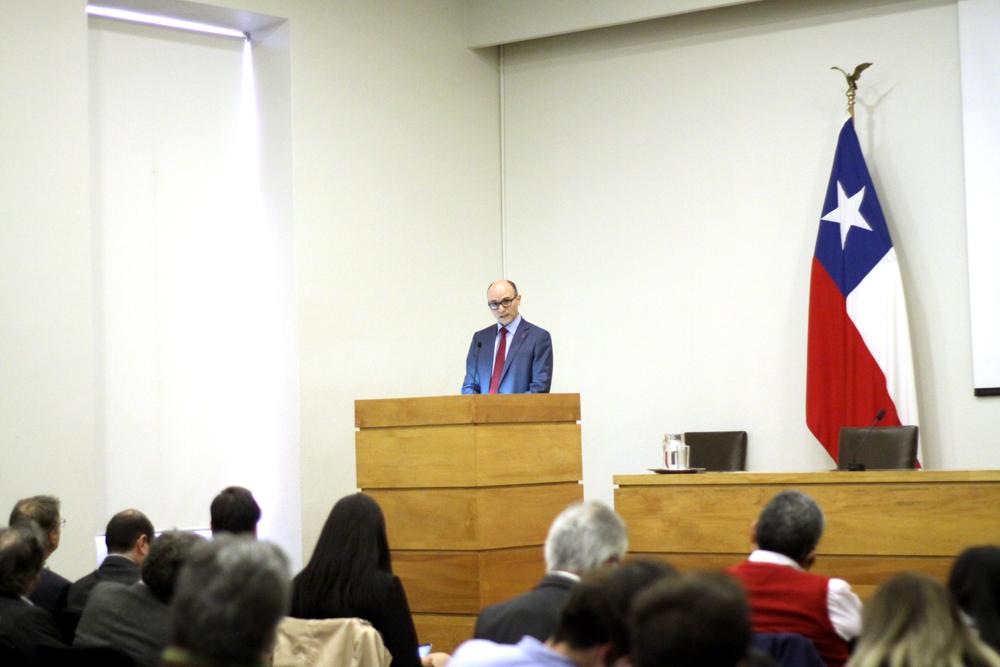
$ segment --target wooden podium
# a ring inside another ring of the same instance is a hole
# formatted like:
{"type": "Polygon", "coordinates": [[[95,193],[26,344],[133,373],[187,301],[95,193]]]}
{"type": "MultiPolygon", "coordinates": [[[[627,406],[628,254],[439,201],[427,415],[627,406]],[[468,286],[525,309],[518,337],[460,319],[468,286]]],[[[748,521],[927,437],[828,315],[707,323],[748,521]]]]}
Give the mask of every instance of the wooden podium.
{"type": "Polygon", "coordinates": [[[742,561],[751,549],[751,524],[769,499],[783,489],[797,489],[815,498],[825,514],[826,524],[813,572],[846,579],[862,598],[869,596],[876,586],[895,573],[919,570],[944,582],[955,556],[969,546],[996,542],[1000,536],[1000,471],[943,471],[901,470],[893,471],[790,473],[724,473],[615,476],[615,506],[628,525],[632,552],[661,556],[682,569],[718,569],[742,561]]]}
{"type": "Polygon", "coordinates": [[[545,572],[542,546],[552,520],[566,505],[583,497],[579,394],[541,394],[537,395],[476,395],[355,401],[357,483],[361,490],[376,499],[385,514],[394,571],[404,582],[420,643],[432,643],[435,651],[450,651],[472,635],[475,619],[481,608],[532,588],[545,572]]]}

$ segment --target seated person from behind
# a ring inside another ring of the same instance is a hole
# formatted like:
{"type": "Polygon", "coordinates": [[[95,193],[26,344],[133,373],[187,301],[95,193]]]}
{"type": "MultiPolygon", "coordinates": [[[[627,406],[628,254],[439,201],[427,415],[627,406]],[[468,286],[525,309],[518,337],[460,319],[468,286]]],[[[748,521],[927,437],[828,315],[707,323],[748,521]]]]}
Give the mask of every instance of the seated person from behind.
{"type": "Polygon", "coordinates": [[[624,556],[628,546],[625,524],[619,515],[599,501],[576,502],[560,513],[552,523],[544,547],[547,573],[534,589],[508,600],[483,609],[475,624],[474,637],[509,644],[517,643],[523,636],[529,635],[543,641],[549,638],[555,630],[562,608],[569,596],[572,586],[584,575],[600,566],[619,562],[624,556]]]}
{"type": "Polygon", "coordinates": [[[290,588],[288,559],[278,547],[268,542],[229,535],[220,535],[212,540],[196,544],[191,550],[178,578],[171,606],[171,643],[163,654],[162,667],[259,667],[269,663],[279,623],[287,611],[290,588]]]}
{"type": "Polygon", "coordinates": [[[196,534],[173,531],[164,533],[154,540],[142,565],[141,580],[130,585],[113,582],[101,582],[92,591],[76,631],[74,646],[83,647],[112,646],[126,653],[141,667],[158,665],[163,651],[170,641],[170,604],[181,568],[193,548],[205,540],[196,534]]]}
{"type": "Polygon", "coordinates": [[[211,527],[213,536],[222,533],[231,533],[237,535],[257,536],[257,525],[261,517],[261,510],[250,490],[239,486],[231,486],[222,490],[213,500],[210,507],[211,527]]]}
{"type": "MultiPolygon", "coordinates": [[[[368,621],[381,635],[385,646],[392,655],[392,667],[421,667],[416,634],[403,585],[392,571],[384,517],[377,503],[368,496],[358,493],[341,498],[333,507],[323,527],[309,562],[293,580],[291,616],[304,619],[348,618],[357,617],[368,621]]],[[[448,657],[444,654],[436,653],[423,659],[424,664],[441,663],[448,657]]]]}
{"type": "Polygon", "coordinates": [[[1000,546],[980,546],[967,549],[957,558],[951,570],[948,581],[948,588],[954,595],[966,621],[975,629],[981,639],[995,651],[1000,653],[1000,546]]]}
{"type": "Polygon", "coordinates": [[[747,663],[752,633],[750,626],[749,609],[744,592],[737,582],[722,573],[692,572],[657,582],[637,596],[630,610],[629,625],[632,650],[630,660],[633,667],[734,667],[747,663]]]}
{"type": "MultiPolygon", "coordinates": [[[[12,510],[9,520],[10,527],[25,522],[34,522],[43,532],[44,559],[47,560],[59,546],[61,537],[61,528],[64,522],[61,517],[59,498],[47,495],[40,495],[19,500],[12,510]]],[[[43,567],[40,580],[29,597],[30,601],[54,614],[65,608],[70,581],[46,567],[43,567]]]]}
{"type": "Polygon", "coordinates": [[[611,667],[630,654],[630,639],[626,622],[629,606],[638,592],[662,579],[677,575],[672,568],[660,561],[631,561],[619,567],[605,567],[589,573],[574,587],[559,616],[553,636],[543,643],[528,634],[515,644],[504,644],[482,639],[469,640],[458,648],[447,667],[526,667],[533,665],[552,667],[611,667]]]}
{"type": "Polygon", "coordinates": [[[879,587],[865,608],[862,634],[847,667],[1000,667],[1000,657],[976,636],[975,632],[964,623],[954,599],[943,585],[926,575],[910,572],[894,576],[879,587]]]}
{"type": "Polygon", "coordinates": [[[95,585],[100,582],[112,582],[124,584],[132,584],[140,580],[142,564],[147,555],[155,533],[152,523],[141,511],[129,509],[118,513],[112,517],[106,528],[105,539],[108,554],[97,569],[73,583],[70,587],[67,600],[67,609],[77,614],[82,613],[88,597],[95,585]]]}
{"type": "Polygon", "coordinates": [[[27,598],[38,581],[43,565],[46,551],[43,546],[44,534],[33,522],[23,521],[9,528],[0,529],[0,645],[4,654],[14,659],[18,663],[29,666],[39,664],[37,650],[39,646],[66,647],[50,614],[47,610],[31,603],[27,598]]]}
{"type": "Polygon", "coordinates": [[[839,667],[847,661],[849,654],[849,642],[859,634],[861,625],[861,602],[846,581],[807,572],[815,560],[815,551],[823,531],[824,519],[822,512],[814,500],[799,491],[783,491],[775,496],[763,509],[753,527],[753,539],[758,548],[743,562],[727,570],[742,582],[748,594],[753,631],[769,633],[788,632],[800,634],[812,640],[824,661],[831,667],[839,667]]]}

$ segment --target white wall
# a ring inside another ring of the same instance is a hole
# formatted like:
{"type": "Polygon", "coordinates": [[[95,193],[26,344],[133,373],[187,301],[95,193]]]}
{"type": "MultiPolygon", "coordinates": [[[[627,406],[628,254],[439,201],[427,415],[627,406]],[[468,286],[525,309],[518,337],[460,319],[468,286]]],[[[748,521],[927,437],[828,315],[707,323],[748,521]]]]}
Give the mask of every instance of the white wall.
{"type": "MultiPolygon", "coordinates": [[[[290,106],[265,109],[264,114],[287,114],[291,124],[291,150],[268,157],[267,167],[290,174],[301,384],[301,468],[304,552],[307,556],[333,501],[355,489],[353,399],[382,396],[456,393],[460,387],[469,335],[486,321],[481,293],[500,270],[498,68],[495,50],[475,53],[464,46],[463,2],[328,2],[324,0],[245,0],[240,8],[288,19],[290,106]]],[[[9,508],[18,497],[46,491],[61,495],[69,525],[52,566],[70,577],[93,568],[92,535],[104,529],[104,462],[95,453],[95,336],[89,203],[87,24],[82,1],[49,0],[9,7],[0,21],[3,140],[2,266],[0,348],[4,350],[0,410],[0,458],[26,464],[24,472],[0,474],[0,507],[9,508]]],[[[151,487],[159,483],[155,469],[143,471],[151,487]]],[[[200,483],[197,466],[191,465],[192,483],[200,483]]],[[[285,76],[264,66],[261,76],[285,76]]]]}
{"type": "Polygon", "coordinates": [[[355,485],[353,403],[354,399],[458,393],[463,378],[465,354],[472,331],[488,323],[482,293],[500,270],[499,209],[498,67],[495,51],[475,52],[464,47],[461,2],[284,2],[252,3],[251,10],[288,16],[291,28],[295,230],[301,379],[303,532],[306,558],[333,502],[355,485]]]}
{"type": "Polygon", "coordinates": [[[508,271],[527,293],[522,310],[528,318],[551,328],[555,342],[554,391],[580,391],[583,397],[584,475],[588,495],[609,498],[613,473],[640,471],[657,462],[659,442],[665,431],[747,429],[750,437],[749,468],[755,470],[821,470],[833,465],[804,423],[806,340],[809,273],[821,204],[844,111],[844,80],[828,68],[874,61],[861,80],[857,127],[898,250],[909,301],[926,466],[930,468],[994,468],[1000,465],[1000,403],[979,402],[971,396],[956,9],[953,2],[784,2],[754,4],[504,47],[506,223],[508,271]]]}
{"type": "Polygon", "coordinates": [[[961,64],[964,148],[968,238],[972,349],[974,387],[980,392],[1000,393],[1000,293],[1000,266],[996,253],[1000,243],[1000,190],[997,185],[1000,175],[1000,45],[995,37],[1000,31],[1000,4],[993,0],[960,0],[959,5],[959,31],[961,43],[961,64]]]}
{"type": "Polygon", "coordinates": [[[641,21],[759,0],[588,0],[584,3],[577,0],[467,0],[467,40],[471,47],[491,46],[641,21]]]}
{"type": "Polygon", "coordinates": [[[89,221],[89,158],[87,100],[87,35],[82,2],[43,0],[30,3],[5,3],[0,22],[0,176],[0,451],[0,524],[6,524],[7,515],[17,498],[51,492],[63,499],[63,545],[50,561],[54,569],[75,573],[93,562],[90,535],[98,520],[99,463],[95,454],[95,378],[91,244],[89,221]]]}
{"type": "Polygon", "coordinates": [[[301,552],[296,339],[288,162],[280,154],[290,152],[290,119],[287,113],[257,113],[276,103],[289,106],[288,50],[266,50],[269,40],[256,40],[261,54],[241,40],[92,17],[89,30],[93,232],[98,250],[94,259],[98,299],[100,443],[105,472],[103,516],[127,507],[141,507],[158,528],[206,528],[210,520],[205,509],[218,490],[233,484],[249,487],[265,510],[257,534],[280,543],[297,563],[301,552]],[[268,64],[268,52],[284,63],[284,76],[256,77],[254,62],[268,64]],[[263,151],[261,136],[272,137],[275,150],[263,151]],[[155,471],[157,484],[139,471],[155,471]],[[261,168],[262,155],[268,156],[268,171],[261,168]]]}

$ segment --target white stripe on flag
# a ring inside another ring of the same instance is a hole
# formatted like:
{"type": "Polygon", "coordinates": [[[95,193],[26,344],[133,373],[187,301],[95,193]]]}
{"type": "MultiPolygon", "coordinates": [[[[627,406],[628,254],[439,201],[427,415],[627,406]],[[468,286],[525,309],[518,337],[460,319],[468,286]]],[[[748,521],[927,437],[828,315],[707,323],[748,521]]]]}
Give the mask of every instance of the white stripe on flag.
{"type": "Polygon", "coordinates": [[[893,247],[886,254],[847,297],[847,312],[886,378],[888,392],[893,401],[902,425],[918,425],[918,416],[911,348],[905,299],[903,292],[897,257],[893,247]]]}

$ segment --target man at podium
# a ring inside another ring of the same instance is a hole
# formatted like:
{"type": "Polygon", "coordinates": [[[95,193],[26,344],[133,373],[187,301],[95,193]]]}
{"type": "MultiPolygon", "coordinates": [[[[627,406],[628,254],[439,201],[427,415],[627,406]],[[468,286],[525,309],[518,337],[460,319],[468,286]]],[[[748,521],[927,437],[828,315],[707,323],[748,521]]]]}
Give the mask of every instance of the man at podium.
{"type": "Polygon", "coordinates": [[[487,304],[498,323],[476,332],[473,336],[467,357],[465,378],[462,388],[462,394],[495,393],[548,393],[550,389],[553,363],[551,336],[547,331],[524,320],[519,313],[520,295],[514,282],[507,280],[496,280],[487,289],[487,304]]]}

